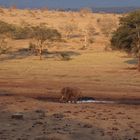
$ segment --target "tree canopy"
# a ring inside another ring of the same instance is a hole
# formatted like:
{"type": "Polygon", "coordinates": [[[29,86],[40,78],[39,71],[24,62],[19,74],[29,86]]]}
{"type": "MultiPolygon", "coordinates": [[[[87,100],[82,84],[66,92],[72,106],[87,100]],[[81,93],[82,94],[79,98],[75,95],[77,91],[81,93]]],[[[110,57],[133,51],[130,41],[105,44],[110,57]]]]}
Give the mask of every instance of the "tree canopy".
{"type": "Polygon", "coordinates": [[[119,27],[114,33],[111,40],[112,48],[115,49],[123,50],[129,53],[134,53],[132,54],[140,55],[140,10],[136,10],[138,11],[135,11],[121,18],[120,19],[120,25],[119,27]]]}
{"type": "Polygon", "coordinates": [[[37,41],[35,45],[34,45],[35,47],[38,51],[38,53],[40,57],[41,60],[42,58],[42,53],[46,45],[47,41],[56,41],[61,40],[61,34],[55,29],[48,28],[45,26],[35,26],[37,27],[33,27],[33,38],[37,41]]]}
{"type": "Polygon", "coordinates": [[[129,53],[133,54],[138,57],[138,69],[140,72],[140,10],[138,10],[133,12],[132,12],[121,18],[120,19],[120,25],[119,27],[114,33],[111,40],[111,45],[113,49],[123,50],[129,53]]]}
{"type": "Polygon", "coordinates": [[[60,40],[61,39],[61,35],[56,29],[48,28],[44,26],[35,26],[37,27],[33,27],[33,32],[34,30],[33,35],[33,37],[37,40],[39,40],[43,42],[47,40],[53,41],[60,40]]]}

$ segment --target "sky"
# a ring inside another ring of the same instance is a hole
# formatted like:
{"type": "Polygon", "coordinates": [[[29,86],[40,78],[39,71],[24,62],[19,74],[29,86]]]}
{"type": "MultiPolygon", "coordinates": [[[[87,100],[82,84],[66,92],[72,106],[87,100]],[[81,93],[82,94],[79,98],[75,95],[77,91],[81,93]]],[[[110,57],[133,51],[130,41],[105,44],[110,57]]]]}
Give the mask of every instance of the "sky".
{"type": "Polygon", "coordinates": [[[0,5],[7,6],[15,5],[20,8],[38,8],[42,7],[57,8],[73,8],[90,7],[131,7],[135,6],[140,7],[140,0],[0,0],[0,5]]]}

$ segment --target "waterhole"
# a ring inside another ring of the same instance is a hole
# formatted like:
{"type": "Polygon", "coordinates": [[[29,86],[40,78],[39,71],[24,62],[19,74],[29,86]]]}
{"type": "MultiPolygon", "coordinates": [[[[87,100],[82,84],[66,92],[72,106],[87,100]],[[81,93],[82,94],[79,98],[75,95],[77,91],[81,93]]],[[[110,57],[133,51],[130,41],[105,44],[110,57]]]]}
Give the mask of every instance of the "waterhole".
{"type": "MultiPolygon", "coordinates": [[[[121,104],[136,105],[140,105],[140,99],[131,99],[127,100],[125,99],[117,100],[105,99],[107,100],[103,99],[98,99],[91,97],[80,97],[82,98],[78,98],[78,100],[76,102],[78,104],[84,104],[89,103],[87,104],[91,103],[89,104],[93,103],[100,104],[121,104]]],[[[43,96],[36,96],[38,97],[33,97],[34,99],[45,102],[48,102],[61,103],[60,100],[60,98],[49,97],[43,96]]],[[[4,92],[2,93],[0,93],[0,97],[3,96],[16,96],[16,95],[4,92]]],[[[74,101],[73,101],[67,101],[69,102],[65,102],[70,104],[75,103],[74,101]]]]}
{"type": "MultiPolygon", "coordinates": [[[[119,100],[115,100],[107,99],[109,100],[105,99],[107,100],[101,99],[96,99],[92,97],[81,97],[83,98],[79,98],[76,103],[79,104],[83,104],[88,103],[89,105],[89,103],[104,104],[121,104],[136,105],[140,105],[140,99],[132,100],[122,100],[124,99],[119,100]]],[[[61,103],[59,99],[59,98],[44,97],[36,97],[37,100],[48,102],[52,102],[61,103]]],[[[66,103],[70,103],[68,104],[73,103],[74,103],[74,101],[69,101],[66,103]]]]}

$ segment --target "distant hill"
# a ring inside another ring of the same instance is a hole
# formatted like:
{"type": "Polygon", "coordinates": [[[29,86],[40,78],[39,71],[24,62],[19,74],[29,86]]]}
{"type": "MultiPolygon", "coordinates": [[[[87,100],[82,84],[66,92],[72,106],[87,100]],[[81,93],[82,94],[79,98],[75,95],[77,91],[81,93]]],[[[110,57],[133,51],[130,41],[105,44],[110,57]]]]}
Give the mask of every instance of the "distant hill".
{"type": "Polygon", "coordinates": [[[119,14],[123,13],[127,13],[132,11],[137,10],[139,9],[140,11],[140,7],[93,7],[92,9],[94,12],[101,13],[99,12],[103,13],[101,12],[106,13],[121,13],[119,14]]]}
{"type": "MultiPolygon", "coordinates": [[[[46,2],[44,1],[45,2],[41,1],[37,6],[36,3],[32,3],[32,1],[30,0],[25,3],[25,1],[23,4],[23,1],[19,2],[16,4],[12,3],[12,1],[11,0],[7,0],[3,1],[3,0],[2,1],[0,0],[0,6],[4,7],[8,7],[7,8],[12,6],[16,6],[18,8],[23,9],[30,8],[28,9],[33,9],[46,8],[46,2]]],[[[101,13],[119,13],[117,14],[127,13],[132,11],[137,10],[139,9],[140,11],[140,6],[138,7],[127,7],[129,6],[125,7],[91,7],[93,6],[89,7],[94,11],[92,12],[101,13]]],[[[80,8],[53,8],[47,7],[49,9],[54,9],[62,11],[79,11],[80,8]]]]}
{"type": "MultiPolygon", "coordinates": [[[[90,8],[93,12],[98,13],[115,13],[119,14],[131,12],[136,10],[140,10],[140,7],[94,7],[90,8]]],[[[63,9],[65,8],[61,8],[56,10],[63,11],[79,11],[79,9],[77,8],[69,8],[63,9]]]]}

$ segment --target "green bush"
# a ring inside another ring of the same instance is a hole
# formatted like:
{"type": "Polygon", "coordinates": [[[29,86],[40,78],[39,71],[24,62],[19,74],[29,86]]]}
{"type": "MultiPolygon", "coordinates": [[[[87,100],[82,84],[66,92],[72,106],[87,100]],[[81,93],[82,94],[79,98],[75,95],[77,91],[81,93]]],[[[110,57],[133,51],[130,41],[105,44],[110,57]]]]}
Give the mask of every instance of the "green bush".
{"type": "Polygon", "coordinates": [[[135,11],[131,13],[130,13],[126,16],[121,18],[120,21],[120,25],[119,27],[114,33],[111,40],[111,44],[113,49],[123,50],[129,53],[134,54],[138,57],[138,69],[140,72],[140,10],[136,10],[138,11],[135,11]]]}
{"type": "Polygon", "coordinates": [[[120,25],[119,27],[114,33],[111,40],[111,44],[113,49],[117,49],[127,51],[125,52],[133,53],[133,50],[135,50],[136,54],[140,53],[140,10],[133,12],[124,17],[123,16],[120,20],[120,25]]]}

